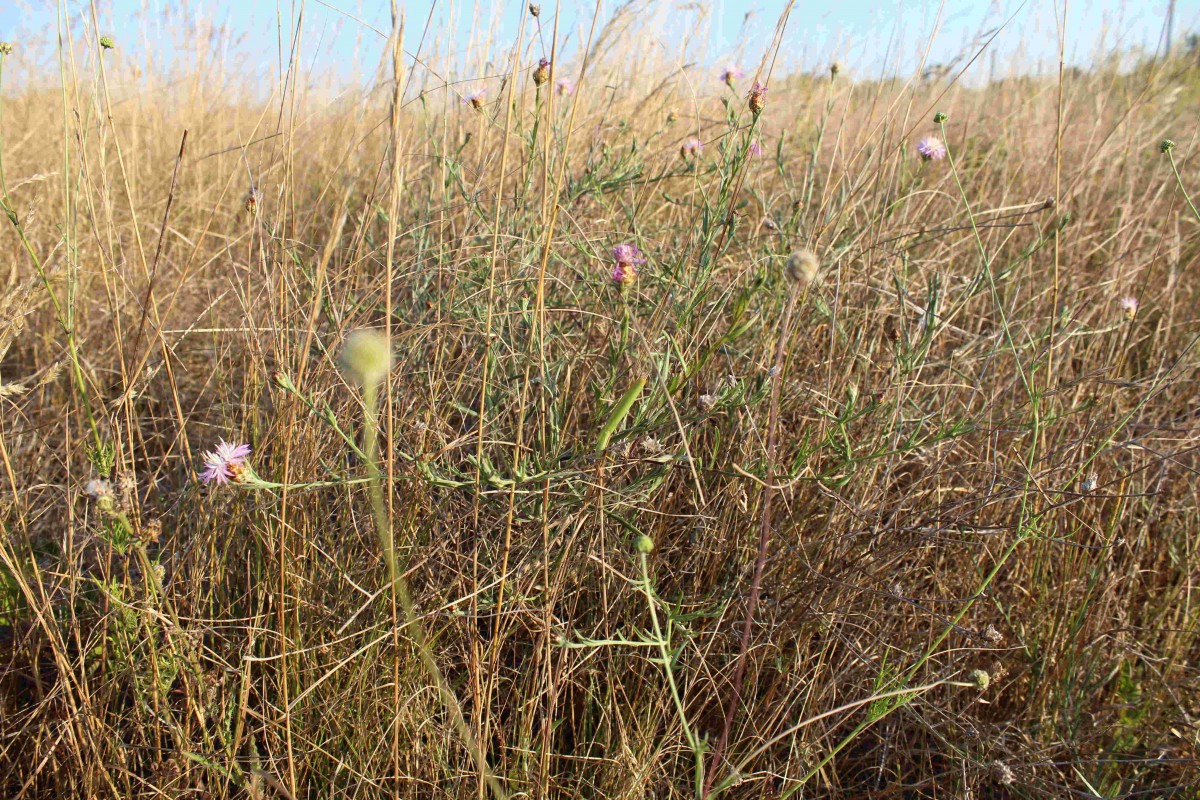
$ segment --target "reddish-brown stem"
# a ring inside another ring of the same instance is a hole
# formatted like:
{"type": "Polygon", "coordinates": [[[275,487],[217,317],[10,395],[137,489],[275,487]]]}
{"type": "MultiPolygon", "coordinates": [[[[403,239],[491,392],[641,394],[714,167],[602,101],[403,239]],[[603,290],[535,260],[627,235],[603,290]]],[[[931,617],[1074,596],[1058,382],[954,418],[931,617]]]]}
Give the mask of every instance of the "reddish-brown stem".
{"type": "Polygon", "coordinates": [[[758,546],[745,618],[743,622],[738,653],[735,660],[731,694],[725,712],[721,733],[712,753],[703,788],[703,797],[708,797],[728,743],[734,718],[741,700],[742,688],[756,609],[760,595],[762,580],[770,544],[772,500],[775,489],[775,467],[780,395],[784,377],[783,363],[793,314],[800,294],[802,283],[798,281],[793,287],[785,309],[774,357],[774,373],[769,406],[766,453],[766,473],[762,488],[762,510],[758,546]]]}

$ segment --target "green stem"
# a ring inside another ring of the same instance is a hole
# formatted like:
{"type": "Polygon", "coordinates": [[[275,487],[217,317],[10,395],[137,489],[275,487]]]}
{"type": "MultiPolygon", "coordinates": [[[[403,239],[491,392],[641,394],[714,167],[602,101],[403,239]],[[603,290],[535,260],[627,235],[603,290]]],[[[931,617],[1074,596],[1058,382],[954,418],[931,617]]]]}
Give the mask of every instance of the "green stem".
{"type": "Polygon", "coordinates": [[[669,642],[663,633],[657,614],[657,603],[649,573],[647,553],[639,552],[642,577],[642,589],[646,596],[650,615],[665,674],[673,701],[679,717],[685,737],[693,753],[695,763],[694,770],[695,787],[698,799],[703,791],[704,762],[702,746],[689,724],[682,697],[674,677],[672,665],[674,660],[669,649],[669,642]]]}

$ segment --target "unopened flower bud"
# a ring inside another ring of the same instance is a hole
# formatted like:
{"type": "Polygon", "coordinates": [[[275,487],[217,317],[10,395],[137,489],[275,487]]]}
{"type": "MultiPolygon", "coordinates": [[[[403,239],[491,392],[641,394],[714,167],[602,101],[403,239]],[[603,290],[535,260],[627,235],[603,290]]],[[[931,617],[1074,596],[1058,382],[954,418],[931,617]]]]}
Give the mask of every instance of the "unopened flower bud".
{"type": "Polygon", "coordinates": [[[359,329],[351,333],[346,339],[341,355],[341,363],[347,374],[362,387],[375,387],[387,377],[392,365],[392,353],[389,341],[383,333],[372,329],[359,329]]]}
{"type": "Polygon", "coordinates": [[[99,39],[99,44],[101,48],[106,50],[110,50],[115,48],[115,42],[110,36],[104,36],[99,39]]]}
{"type": "Polygon", "coordinates": [[[13,54],[13,47],[11,43],[7,42],[0,41],[0,56],[5,56],[13,54]]]}
{"type": "Polygon", "coordinates": [[[970,679],[980,691],[984,691],[989,687],[991,678],[987,671],[980,669],[970,672],[970,679]]]}
{"type": "Polygon", "coordinates": [[[787,258],[786,273],[790,280],[804,284],[809,284],[815,281],[819,274],[820,263],[817,257],[811,250],[802,249],[794,252],[787,258]]]}
{"type": "Polygon", "coordinates": [[[1160,143],[1159,148],[1161,153],[1166,154],[1168,153],[1176,147],[1176,143],[1170,139],[1163,139],[1160,143]]]}
{"type": "Polygon", "coordinates": [[[936,112],[933,118],[934,123],[939,125],[947,121],[948,117],[945,113],[938,111],[940,112],[936,112]]]}
{"type": "Polygon", "coordinates": [[[541,10],[540,5],[533,3],[529,3],[528,8],[530,15],[536,18],[540,16],[541,10]]]}
{"type": "Polygon", "coordinates": [[[638,536],[635,542],[635,547],[638,552],[644,554],[650,554],[654,549],[654,542],[652,538],[647,535],[643,534],[638,536]]]}

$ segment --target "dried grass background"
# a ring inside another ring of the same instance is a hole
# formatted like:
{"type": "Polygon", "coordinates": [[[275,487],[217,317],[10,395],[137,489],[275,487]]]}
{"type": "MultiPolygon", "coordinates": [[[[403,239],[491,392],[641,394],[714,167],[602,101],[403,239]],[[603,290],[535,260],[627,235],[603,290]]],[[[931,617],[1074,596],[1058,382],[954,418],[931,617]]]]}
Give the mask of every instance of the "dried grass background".
{"type": "MultiPolygon", "coordinates": [[[[1200,523],[1197,508],[1197,222],[1182,192],[1200,189],[1195,134],[1200,68],[1193,54],[988,82],[770,72],[779,41],[747,42],[755,63],[730,91],[707,70],[648,56],[631,70],[630,36],[654,19],[654,5],[627,4],[539,89],[531,74],[555,37],[549,8],[465,80],[438,72],[435,42],[420,61],[398,54],[399,104],[391,64],[370,92],[329,96],[294,66],[277,87],[248,86],[200,28],[180,31],[181,55],[158,72],[97,46],[92,28],[59,46],[61,73],[37,67],[20,46],[3,60],[2,164],[11,223],[0,218],[0,521],[0,783],[7,797],[482,797],[487,790],[386,599],[386,574],[353,441],[362,434],[363,402],[336,364],[347,331],[389,327],[396,355],[383,422],[390,524],[433,651],[494,771],[512,797],[667,798],[697,795],[685,719],[725,797],[1197,797],[1200,523]],[[255,473],[285,490],[199,484],[200,456],[221,438],[250,442],[255,473]],[[638,535],[654,540],[648,562],[685,715],[673,703],[639,579],[638,535]],[[612,285],[610,249],[635,241],[649,260],[626,293],[612,285]],[[767,543],[741,689],[733,685],[761,534],[767,543]],[[952,162],[920,160],[913,149],[941,110],[952,162]],[[605,449],[596,449],[598,431],[637,378],[648,381],[605,449]],[[820,257],[820,280],[801,285],[788,278],[787,256],[804,247],[820,257]],[[127,527],[88,495],[90,480],[109,479],[127,527]],[[769,77],[766,109],[757,120],[745,105],[752,79],[769,77]],[[478,112],[460,98],[481,85],[488,93],[478,112]],[[693,136],[705,144],[694,160],[678,151],[693,136]],[[561,76],[575,81],[573,96],[552,91],[561,76]],[[715,755],[733,696],[727,745],[715,755]]],[[[412,53],[422,26],[409,19],[403,44],[412,53]]]]}

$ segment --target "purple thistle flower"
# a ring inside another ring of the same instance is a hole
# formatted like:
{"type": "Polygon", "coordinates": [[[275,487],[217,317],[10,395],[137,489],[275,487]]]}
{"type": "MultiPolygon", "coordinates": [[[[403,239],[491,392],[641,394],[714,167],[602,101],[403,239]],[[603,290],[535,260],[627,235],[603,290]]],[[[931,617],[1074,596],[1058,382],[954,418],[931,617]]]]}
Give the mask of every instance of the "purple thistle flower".
{"type": "Polygon", "coordinates": [[[624,263],[618,262],[613,268],[611,276],[614,283],[621,285],[636,279],[638,272],[635,265],[631,263],[624,263]]]}
{"type": "Polygon", "coordinates": [[[573,82],[567,78],[561,78],[556,83],[556,90],[559,95],[568,96],[573,94],[575,88],[573,82]]]}
{"type": "Polygon", "coordinates": [[[690,138],[683,143],[680,150],[681,156],[685,157],[697,157],[703,150],[703,142],[697,138],[690,138]]]}
{"type": "Polygon", "coordinates": [[[1125,296],[1120,301],[1120,306],[1126,318],[1132,320],[1135,318],[1139,307],[1139,302],[1137,298],[1132,296],[1125,296]]]}
{"type": "Polygon", "coordinates": [[[202,457],[205,469],[200,476],[201,481],[205,483],[215,482],[219,484],[224,484],[235,478],[240,474],[251,451],[249,444],[233,444],[221,439],[214,450],[204,453],[202,457]]]}
{"type": "Polygon", "coordinates": [[[720,74],[720,78],[722,82],[732,87],[733,81],[741,79],[744,75],[741,69],[735,65],[731,64],[725,67],[720,74]]]}
{"type": "Polygon", "coordinates": [[[613,248],[612,253],[612,257],[617,262],[618,267],[642,265],[646,263],[646,259],[644,255],[636,245],[632,243],[623,243],[613,248]]]}
{"type": "Polygon", "coordinates": [[[920,139],[916,145],[916,149],[920,156],[925,160],[941,160],[945,158],[947,154],[947,148],[940,138],[933,136],[927,136],[920,139]]]}
{"type": "Polygon", "coordinates": [[[760,141],[756,139],[749,144],[748,152],[752,156],[758,157],[762,155],[763,149],[760,141]]]}
{"type": "Polygon", "coordinates": [[[463,101],[471,106],[476,110],[481,110],[486,99],[486,89],[476,89],[464,96],[463,101]]]}
{"type": "Polygon", "coordinates": [[[767,86],[758,80],[755,80],[751,89],[748,93],[748,105],[752,113],[756,115],[760,114],[765,106],[767,86]]]}

